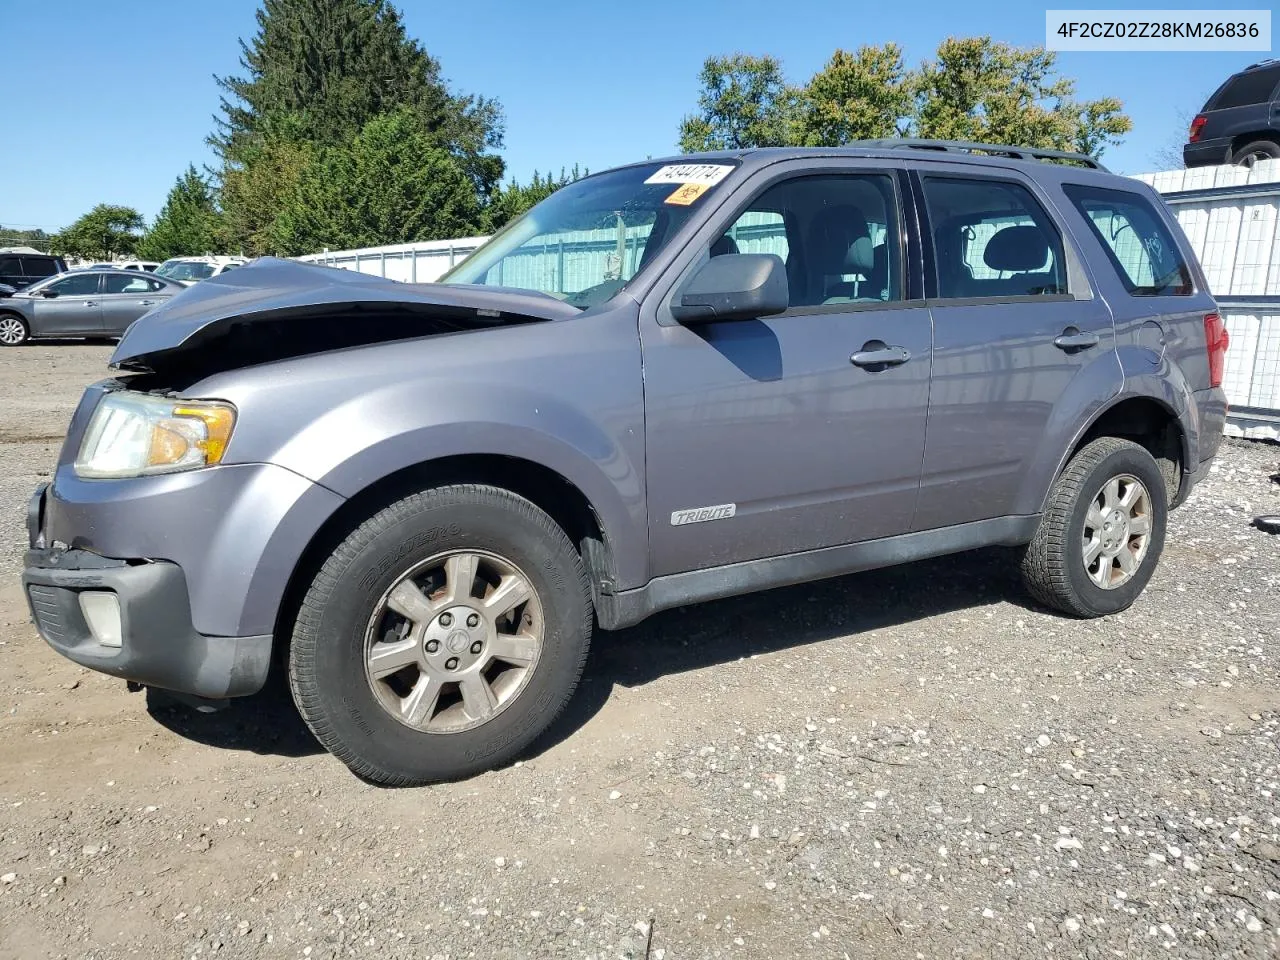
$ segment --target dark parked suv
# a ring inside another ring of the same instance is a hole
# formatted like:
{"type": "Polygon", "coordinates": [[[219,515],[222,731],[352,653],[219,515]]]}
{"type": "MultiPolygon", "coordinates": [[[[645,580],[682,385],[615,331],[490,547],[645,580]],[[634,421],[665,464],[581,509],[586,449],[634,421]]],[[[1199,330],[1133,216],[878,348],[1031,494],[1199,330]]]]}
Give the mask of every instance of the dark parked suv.
{"type": "Polygon", "coordinates": [[[32,252],[14,251],[10,249],[0,249],[0,283],[16,290],[22,289],[34,283],[67,270],[66,262],[61,258],[51,255],[32,252]]]}
{"type": "Polygon", "coordinates": [[[1257,161],[1280,157],[1280,61],[1268,60],[1251,66],[1229,78],[1209,99],[1190,125],[1189,142],[1184,145],[1183,152],[1186,168],[1231,163],[1251,166],[1257,161]]]}
{"type": "Polygon", "coordinates": [[[516,757],[551,723],[575,689],[592,635],[689,603],[996,544],[1021,548],[1023,578],[1036,600],[1075,617],[1099,617],[1127,609],[1150,580],[1165,541],[1167,515],[1208,471],[1223,430],[1226,333],[1189,245],[1157,194],[1080,156],[976,145],[889,142],[836,149],[761,149],[646,162],[590,176],[561,189],[493,238],[438,284],[405,285],[326,267],[266,258],[199,284],[133,323],[111,359],[122,375],[89,387],[72,419],[53,481],[31,500],[23,587],[44,640],[77,663],[139,683],[215,700],[258,691],[275,661],[288,675],[297,707],[320,741],[363,777],[400,785],[468,775],[516,757]]]}

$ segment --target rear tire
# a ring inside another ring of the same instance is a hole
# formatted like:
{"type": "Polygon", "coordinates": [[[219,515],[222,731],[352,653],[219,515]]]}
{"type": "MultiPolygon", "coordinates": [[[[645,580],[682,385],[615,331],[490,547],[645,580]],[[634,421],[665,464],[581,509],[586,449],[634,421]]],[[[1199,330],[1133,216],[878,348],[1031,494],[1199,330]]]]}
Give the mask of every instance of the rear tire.
{"type": "Polygon", "coordinates": [[[300,714],[320,742],[360,777],[386,785],[407,786],[465,777],[507,763],[528,747],[558,716],[576,688],[588,650],[592,626],[589,580],[579,554],[561,528],[542,510],[517,495],[491,486],[453,485],[414,494],[384,508],[351,533],[323,563],[300,606],[289,654],[289,680],[300,714]]]}
{"type": "Polygon", "coordinates": [[[1022,557],[1022,575],[1028,591],[1041,603],[1076,617],[1091,618],[1117,613],[1131,606],[1150,580],[1163,549],[1168,509],[1167,481],[1149,451],[1131,441],[1104,436],[1089,443],[1074,456],[1056,482],[1035,536],[1022,557]]]}
{"type": "Polygon", "coordinates": [[[21,345],[29,341],[30,337],[29,327],[24,319],[13,313],[0,313],[0,346],[10,347],[21,345]]]}
{"type": "Polygon", "coordinates": [[[1262,139],[1248,143],[1233,153],[1231,163],[1237,165],[1252,167],[1257,161],[1280,158],[1280,143],[1270,140],[1262,139]]]}

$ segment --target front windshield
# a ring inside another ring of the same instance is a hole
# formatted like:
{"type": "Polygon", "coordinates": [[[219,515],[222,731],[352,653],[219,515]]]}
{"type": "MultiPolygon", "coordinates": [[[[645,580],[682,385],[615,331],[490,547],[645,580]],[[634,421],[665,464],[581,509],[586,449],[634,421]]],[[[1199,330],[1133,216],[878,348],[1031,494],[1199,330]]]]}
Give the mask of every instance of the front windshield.
{"type": "Polygon", "coordinates": [[[443,283],[505,286],[546,293],[583,309],[605,302],[622,289],[680,229],[722,180],[737,166],[733,161],[690,164],[644,164],[595,175],[563,187],[508,226],[442,278],[443,283]]]}
{"type": "Polygon", "coordinates": [[[211,264],[199,262],[181,261],[176,262],[170,261],[158,267],[155,274],[174,280],[202,280],[212,276],[215,268],[211,264]]]}

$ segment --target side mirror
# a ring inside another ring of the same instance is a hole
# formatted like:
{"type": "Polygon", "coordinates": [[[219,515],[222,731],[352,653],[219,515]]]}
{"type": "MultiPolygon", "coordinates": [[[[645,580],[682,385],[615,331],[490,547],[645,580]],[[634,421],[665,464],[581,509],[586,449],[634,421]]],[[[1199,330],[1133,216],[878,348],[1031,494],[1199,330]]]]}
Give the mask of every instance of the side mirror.
{"type": "Polygon", "coordinates": [[[59,295],[58,291],[50,288],[45,288],[40,291],[42,297],[49,298],[55,298],[59,295]]]}
{"type": "Polygon", "coordinates": [[[685,324],[751,319],[785,312],[789,305],[789,287],[785,266],[781,258],[773,254],[725,254],[710,259],[692,276],[671,308],[672,315],[679,322],[685,324]]]}

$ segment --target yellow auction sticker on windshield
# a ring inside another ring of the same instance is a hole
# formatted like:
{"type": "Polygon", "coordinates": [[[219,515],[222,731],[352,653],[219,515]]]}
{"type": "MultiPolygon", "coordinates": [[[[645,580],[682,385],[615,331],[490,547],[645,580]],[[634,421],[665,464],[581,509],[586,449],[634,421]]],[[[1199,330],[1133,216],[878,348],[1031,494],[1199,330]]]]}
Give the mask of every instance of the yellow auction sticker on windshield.
{"type": "Polygon", "coordinates": [[[663,201],[667,204],[680,205],[690,205],[695,201],[710,187],[707,183],[685,183],[663,201]]]}
{"type": "Polygon", "coordinates": [[[733,165],[715,164],[688,164],[664,165],[645,180],[645,184],[660,184],[664,183],[681,184],[702,184],[709,187],[718,183],[734,169],[733,165]]]}

